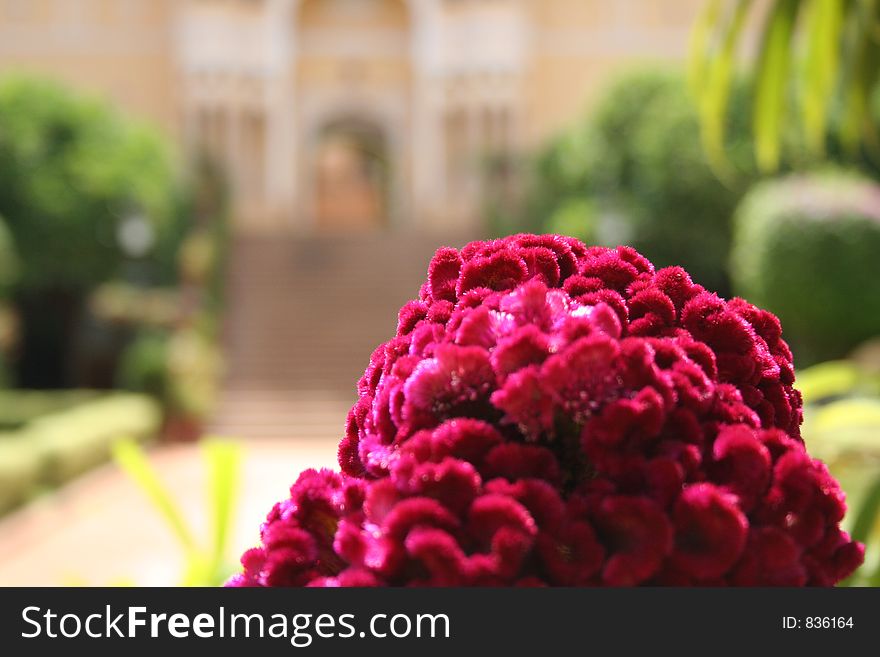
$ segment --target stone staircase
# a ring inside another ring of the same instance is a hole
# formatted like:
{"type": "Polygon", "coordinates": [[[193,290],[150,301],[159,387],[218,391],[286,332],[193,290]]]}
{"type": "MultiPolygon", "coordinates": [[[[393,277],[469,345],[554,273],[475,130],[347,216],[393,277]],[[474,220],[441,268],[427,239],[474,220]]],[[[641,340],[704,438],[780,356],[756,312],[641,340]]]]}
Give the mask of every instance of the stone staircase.
{"type": "Polygon", "coordinates": [[[346,413],[356,398],[355,384],[365,368],[374,347],[394,336],[399,308],[408,300],[416,297],[434,250],[441,245],[461,246],[468,238],[443,238],[409,234],[374,234],[339,237],[299,237],[284,235],[241,235],[234,238],[228,270],[224,332],[227,377],[210,431],[221,434],[248,438],[339,439],[343,432],[346,413]]]}

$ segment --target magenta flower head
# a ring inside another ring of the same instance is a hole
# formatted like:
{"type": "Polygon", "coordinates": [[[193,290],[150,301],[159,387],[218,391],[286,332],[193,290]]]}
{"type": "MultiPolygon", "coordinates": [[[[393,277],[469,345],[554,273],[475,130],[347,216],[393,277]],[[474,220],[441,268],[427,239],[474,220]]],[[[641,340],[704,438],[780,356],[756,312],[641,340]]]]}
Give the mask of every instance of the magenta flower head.
{"type": "Polygon", "coordinates": [[[843,492],[822,463],[809,457],[800,436],[801,396],[795,388],[791,354],[775,316],[738,298],[727,302],[693,282],[681,267],[658,269],[632,248],[588,247],[569,237],[518,235],[436,252],[418,298],[401,308],[396,336],[375,350],[363,377],[339,449],[340,472],[308,470],[300,475],[287,499],[275,505],[262,528],[262,545],[242,555],[243,571],[228,582],[232,586],[795,585],[832,585],[849,575],[863,561],[863,548],[839,528],[845,509],[843,492]]]}

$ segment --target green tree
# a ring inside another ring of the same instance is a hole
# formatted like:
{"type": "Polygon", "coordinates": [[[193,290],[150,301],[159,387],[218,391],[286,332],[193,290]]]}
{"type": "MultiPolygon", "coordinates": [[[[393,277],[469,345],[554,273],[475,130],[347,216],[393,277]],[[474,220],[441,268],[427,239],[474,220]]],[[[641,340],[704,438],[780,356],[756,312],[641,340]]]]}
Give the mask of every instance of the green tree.
{"type": "Polygon", "coordinates": [[[771,0],[759,3],[752,0],[708,0],[692,32],[689,77],[699,105],[703,141],[713,165],[720,173],[726,169],[724,113],[730,101],[730,92],[739,46],[753,13],[764,11],[757,19],[761,36],[757,56],[753,64],[754,93],[751,116],[757,161],[762,170],[773,170],[779,167],[784,139],[792,109],[796,109],[806,145],[816,154],[823,155],[829,131],[852,152],[862,143],[873,149],[880,146],[871,107],[880,71],[880,38],[877,33],[880,20],[880,0],[771,0]]]}
{"type": "Polygon", "coordinates": [[[31,373],[48,372],[46,380],[22,381],[27,385],[61,385],[68,383],[62,371],[70,356],[72,336],[87,292],[97,284],[120,274],[133,263],[148,264],[170,249],[160,247],[181,234],[177,174],[170,150],[154,130],[140,122],[125,119],[102,101],[75,94],[53,81],[13,75],[0,81],[0,213],[6,220],[22,265],[16,291],[24,322],[24,355],[21,368],[31,373]]]}

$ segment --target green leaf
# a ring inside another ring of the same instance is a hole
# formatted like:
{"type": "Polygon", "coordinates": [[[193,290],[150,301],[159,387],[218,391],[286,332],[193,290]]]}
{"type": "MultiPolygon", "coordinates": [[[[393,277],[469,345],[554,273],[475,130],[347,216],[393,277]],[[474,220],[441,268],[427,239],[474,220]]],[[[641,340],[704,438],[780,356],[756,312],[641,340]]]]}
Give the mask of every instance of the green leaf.
{"type": "Polygon", "coordinates": [[[854,540],[865,543],[869,540],[871,534],[880,517],[880,476],[871,485],[862,498],[852,526],[851,535],[854,540]]]}
{"type": "Polygon", "coordinates": [[[830,103],[836,82],[840,56],[840,39],[844,13],[844,0],[812,0],[806,15],[806,53],[802,78],[804,82],[801,100],[805,133],[808,145],[814,153],[824,155],[826,128],[830,103]]]}
{"type": "Polygon", "coordinates": [[[880,400],[864,398],[854,398],[841,400],[818,408],[814,414],[814,427],[820,431],[838,431],[851,428],[864,428],[876,430],[874,448],[880,448],[880,400]]]}
{"type": "Polygon", "coordinates": [[[834,461],[848,454],[861,454],[861,458],[874,454],[880,454],[880,400],[865,398],[851,398],[820,406],[809,406],[805,408],[805,416],[802,432],[805,441],[811,451],[828,461],[834,461]]]}
{"type": "MultiPolygon", "coordinates": [[[[866,545],[866,550],[876,549],[880,546],[876,545],[877,541],[872,539],[872,534],[875,534],[880,518],[880,477],[877,477],[861,497],[859,506],[855,513],[855,519],[850,530],[851,538],[866,545]]],[[[880,569],[866,578],[865,565],[864,565],[839,585],[841,586],[850,586],[866,584],[870,586],[877,586],[877,581],[880,569]]]]}
{"type": "Polygon", "coordinates": [[[150,463],[143,449],[135,442],[129,439],[117,441],[113,446],[113,456],[115,461],[138,486],[147,497],[166,522],[181,545],[190,554],[196,553],[196,545],[188,529],[182,514],[173,498],[159,478],[155,470],[150,463]]]}
{"type": "Polygon", "coordinates": [[[212,542],[210,552],[215,566],[219,567],[225,558],[230,528],[232,522],[236,498],[238,494],[241,456],[241,448],[235,443],[214,438],[203,441],[202,447],[209,470],[208,482],[209,486],[209,502],[212,520],[212,542]]]}
{"type": "Polygon", "coordinates": [[[827,398],[852,392],[856,387],[862,375],[860,370],[852,361],[838,360],[818,364],[799,372],[796,381],[797,388],[801,391],[805,404],[810,404],[827,398]]]}
{"type": "Polygon", "coordinates": [[[760,168],[765,171],[771,171],[778,168],[780,158],[782,125],[786,105],[785,101],[791,57],[792,38],[800,5],[799,0],[778,0],[773,4],[770,17],[765,26],[760,53],[757,64],[757,72],[755,102],[753,114],[753,124],[757,161],[760,168]]]}
{"type": "Polygon", "coordinates": [[[699,98],[704,93],[707,63],[710,58],[711,45],[713,32],[719,16],[721,5],[721,0],[707,0],[690,33],[689,40],[687,64],[687,78],[690,90],[695,97],[699,98]]]}
{"type": "MultiPolygon", "coordinates": [[[[725,143],[727,128],[727,117],[733,73],[734,55],[752,0],[738,0],[722,33],[719,48],[711,55],[706,52],[708,37],[704,35],[705,27],[698,25],[692,34],[691,66],[689,72],[692,89],[696,89],[697,109],[700,116],[700,133],[710,166],[721,180],[729,180],[731,176],[730,166],[725,153],[725,143]],[[699,58],[696,52],[696,48],[703,48],[706,54],[699,58]],[[703,64],[697,65],[698,60],[703,64]]],[[[717,6],[704,20],[717,20],[717,6]]]]}
{"type": "MultiPolygon", "coordinates": [[[[854,540],[864,543],[867,551],[876,553],[880,546],[877,534],[880,523],[880,477],[876,477],[862,497],[850,534],[854,540]]],[[[863,583],[869,586],[880,586],[880,561],[877,561],[877,567],[866,579],[860,577],[861,573],[857,571],[854,576],[847,580],[846,584],[863,583]]]]}
{"type": "Polygon", "coordinates": [[[854,7],[849,16],[845,29],[844,40],[847,46],[842,92],[844,110],[840,132],[844,145],[853,153],[862,141],[866,142],[871,149],[878,150],[878,141],[875,127],[870,117],[870,100],[880,69],[880,44],[874,33],[874,29],[880,4],[875,0],[861,0],[854,3],[854,7]]]}

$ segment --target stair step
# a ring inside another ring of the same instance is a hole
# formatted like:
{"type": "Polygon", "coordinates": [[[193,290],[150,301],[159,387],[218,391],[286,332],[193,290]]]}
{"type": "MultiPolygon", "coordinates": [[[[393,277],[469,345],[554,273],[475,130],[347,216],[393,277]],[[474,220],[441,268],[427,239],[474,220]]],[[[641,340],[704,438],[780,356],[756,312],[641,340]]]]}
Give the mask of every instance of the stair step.
{"type": "Polygon", "coordinates": [[[317,438],[338,440],[343,434],[346,417],[356,398],[356,382],[362,375],[376,346],[395,336],[399,307],[417,296],[433,252],[441,245],[461,246],[473,236],[429,236],[403,233],[370,235],[297,237],[289,235],[234,236],[231,244],[226,287],[226,315],[222,333],[227,369],[226,381],[210,428],[228,435],[301,440],[317,438]]]}

